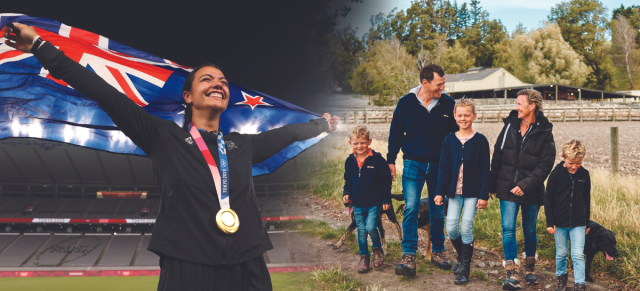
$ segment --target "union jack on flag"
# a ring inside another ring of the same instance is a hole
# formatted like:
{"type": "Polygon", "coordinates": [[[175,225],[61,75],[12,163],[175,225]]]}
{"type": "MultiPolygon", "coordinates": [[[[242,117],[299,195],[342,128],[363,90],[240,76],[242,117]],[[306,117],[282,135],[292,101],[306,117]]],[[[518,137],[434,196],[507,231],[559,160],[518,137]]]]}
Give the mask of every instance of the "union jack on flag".
{"type": "MultiPolygon", "coordinates": [[[[5,38],[0,36],[0,139],[12,137],[28,137],[52,140],[118,153],[146,155],[118,129],[97,103],[85,97],[61,80],[53,78],[31,54],[25,54],[4,44],[5,38]]],[[[32,17],[20,14],[0,14],[0,29],[12,21],[33,26],[41,37],[63,51],[67,56],[93,71],[148,112],[161,118],[174,121],[181,126],[184,120],[184,101],[181,90],[186,77],[192,69],[129,47],[102,36],[49,19],[32,17]]],[[[304,123],[319,115],[265,94],[229,83],[230,95],[229,106],[221,117],[221,127],[224,132],[257,133],[293,123],[304,123]]],[[[322,139],[323,135],[308,140],[294,143],[263,163],[253,165],[253,176],[273,172],[286,161],[322,139]]]]}

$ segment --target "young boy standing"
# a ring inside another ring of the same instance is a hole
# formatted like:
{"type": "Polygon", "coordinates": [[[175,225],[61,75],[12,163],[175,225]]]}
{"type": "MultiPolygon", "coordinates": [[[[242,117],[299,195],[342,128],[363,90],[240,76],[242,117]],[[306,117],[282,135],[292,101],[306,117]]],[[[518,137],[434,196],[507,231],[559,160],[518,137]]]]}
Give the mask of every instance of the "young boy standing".
{"type": "Polygon", "coordinates": [[[488,203],[489,193],[490,151],[489,144],[485,136],[473,130],[472,125],[477,116],[473,99],[459,99],[454,106],[454,116],[460,130],[447,136],[444,140],[442,148],[439,167],[438,184],[435,200],[436,205],[443,205],[445,196],[449,198],[446,225],[448,235],[458,255],[457,262],[452,273],[456,276],[454,283],[459,286],[467,283],[469,278],[471,261],[473,253],[473,225],[477,209],[485,209],[488,203]]]}
{"type": "Polygon", "coordinates": [[[358,243],[361,257],[358,269],[359,273],[369,272],[370,255],[368,250],[367,235],[371,236],[374,259],[373,264],[376,269],[384,263],[384,255],[381,245],[380,236],[377,227],[377,223],[380,218],[381,206],[384,210],[388,210],[391,204],[391,197],[392,175],[386,160],[378,153],[369,148],[371,144],[370,133],[365,126],[357,126],[351,131],[349,144],[354,152],[346,160],[345,165],[343,201],[347,203],[352,201],[358,236],[358,243]]]}
{"type": "Polygon", "coordinates": [[[590,219],[590,195],[591,185],[589,172],[580,165],[586,153],[585,148],[579,140],[571,140],[563,145],[562,156],[563,161],[558,164],[550,174],[545,195],[545,209],[548,232],[555,235],[556,249],[556,261],[557,269],[556,273],[558,280],[556,289],[564,290],[568,276],[566,272],[569,241],[571,241],[571,255],[573,263],[575,282],[574,290],[586,290],[584,252],[585,236],[589,231],[588,227],[590,219]]]}

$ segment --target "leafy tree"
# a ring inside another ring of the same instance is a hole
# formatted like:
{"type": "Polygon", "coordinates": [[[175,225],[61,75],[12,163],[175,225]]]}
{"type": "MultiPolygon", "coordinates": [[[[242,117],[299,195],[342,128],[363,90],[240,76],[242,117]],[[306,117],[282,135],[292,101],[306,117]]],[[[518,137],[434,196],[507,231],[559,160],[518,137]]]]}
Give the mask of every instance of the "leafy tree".
{"type": "MultiPolygon", "coordinates": [[[[613,16],[612,20],[615,20],[619,14],[624,16],[628,21],[630,26],[636,30],[636,31],[640,30],[640,5],[632,5],[626,8],[622,5],[618,8],[613,10],[613,16]]],[[[640,46],[640,34],[638,34],[635,41],[640,46]]]]}
{"type": "Polygon", "coordinates": [[[614,52],[618,52],[618,63],[625,68],[631,89],[635,89],[633,82],[632,74],[637,68],[637,59],[638,52],[635,40],[638,34],[637,29],[633,28],[627,20],[627,18],[620,13],[613,21],[613,27],[612,31],[614,52]]]}
{"type": "Polygon", "coordinates": [[[467,48],[463,47],[459,42],[455,42],[454,46],[448,47],[444,53],[444,55],[439,63],[447,74],[455,74],[465,72],[470,68],[474,67],[474,60],[471,56],[467,48]]]}
{"type": "Polygon", "coordinates": [[[416,58],[410,55],[405,48],[394,35],[391,39],[381,40],[369,45],[369,50],[362,54],[362,58],[360,64],[353,74],[353,78],[351,82],[351,86],[355,93],[370,95],[379,95],[372,100],[374,105],[383,106],[395,104],[399,98],[407,94],[412,87],[418,84],[419,73],[416,64],[416,58]]]}
{"type": "Polygon", "coordinates": [[[548,17],[549,21],[557,23],[561,30],[563,38],[568,42],[575,51],[583,57],[586,64],[591,69],[591,73],[587,77],[586,86],[597,89],[610,89],[613,85],[612,79],[615,70],[610,54],[610,44],[607,44],[607,34],[609,30],[609,24],[606,13],[606,9],[599,0],[572,0],[560,3],[551,9],[551,13],[548,17]]]}
{"type": "Polygon", "coordinates": [[[499,56],[496,60],[496,66],[501,66],[525,82],[539,83],[556,83],[568,85],[581,86],[585,81],[585,75],[589,70],[585,63],[581,62],[582,57],[574,51],[570,45],[563,39],[559,25],[546,22],[544,27],[539,28],[528,33],[515,35],[513,39],[502,42],[499,46],[499,56]]]}

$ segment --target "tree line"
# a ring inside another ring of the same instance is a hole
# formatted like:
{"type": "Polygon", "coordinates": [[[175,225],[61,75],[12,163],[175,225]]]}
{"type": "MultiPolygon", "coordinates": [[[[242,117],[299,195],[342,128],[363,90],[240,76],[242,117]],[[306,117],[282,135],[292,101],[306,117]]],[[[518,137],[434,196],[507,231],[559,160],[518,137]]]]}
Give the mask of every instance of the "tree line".
{"type": "Polygon", "coordinates": [[[371,17],[371,29],[361,38],[356,37],[356,30],[348,26],[342,29],[336,29],[335,22],[340,14],[336,11],[333,15],[334,24],[328,38],[333,50],[331,62],[324,61],[326,81],[325,89],[330,90],[338,86],[349,92],[377,96],[371,101],[376,105],[392,105],[418,83],[419,70],[425,65],[433,63],[441,65],[447,74],[462,73],[473,67],[502,67],[526,83],[556,83],[610,91],[636,89],[640,80],[640,5],[621,6],[610,13],[599,0],[568,0],[553,6],[542,27],[528,29],[520,25],[510,34],[499,19],[494,19],[483,9],[479,0],[473,0],[459,4],[448,0],[418,0],[405,10],[394,9],[388,14],[380,13],[371,17]]]}

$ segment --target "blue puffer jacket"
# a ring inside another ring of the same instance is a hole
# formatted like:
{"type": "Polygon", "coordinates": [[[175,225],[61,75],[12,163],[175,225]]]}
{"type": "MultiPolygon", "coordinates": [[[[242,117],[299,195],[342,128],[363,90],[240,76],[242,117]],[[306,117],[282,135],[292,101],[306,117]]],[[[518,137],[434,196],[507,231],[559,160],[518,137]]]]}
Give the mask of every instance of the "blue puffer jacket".
{"type": "Polygon", "coordinates": [[[490,151],[489,144],[485,136],[477,132],[476,134],[463,145],[457,137],[455,133],[451,133],[444,139],[440,158],[438,180],[438,185],[436,193],[441,196],[455,197],[456,190],[460,167],[464,162],[463,173],[463,179],[462,196],[488,200],[489,196],[490,164],[490,151]]]}

